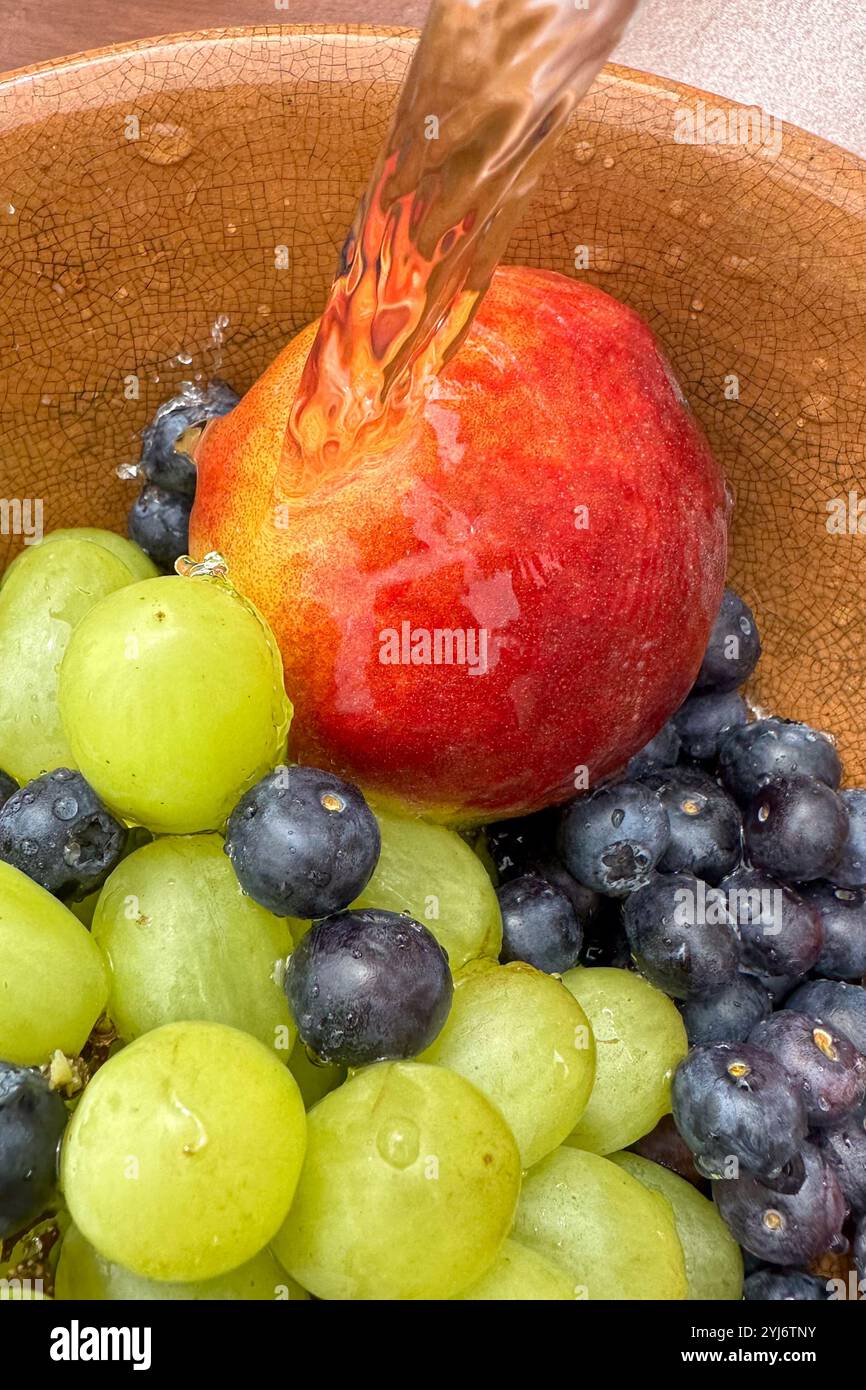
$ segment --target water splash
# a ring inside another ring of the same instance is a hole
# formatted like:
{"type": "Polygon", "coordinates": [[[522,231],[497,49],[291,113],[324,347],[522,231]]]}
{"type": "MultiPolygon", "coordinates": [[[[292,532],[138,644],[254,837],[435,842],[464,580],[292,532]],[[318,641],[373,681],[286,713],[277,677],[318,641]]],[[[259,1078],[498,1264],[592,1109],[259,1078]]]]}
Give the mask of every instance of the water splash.
{"type": "Polygon", "coordinates": [[[597,0],[586,10],[555,0],[435,0],[403,88],[394,122],[344,245],[334,283],[305,367],[289,424],[279,489],[288,493],[328,471],[361,446],[372,452],[417,412],[428,382],[459,348],[526,201],[562,128],[624,30],[638,0],[597,0]]]}
{"type": "Polygon", "coordinates": [[[225,340],[225,331],[230,325],[230,316],[225,313],[219,313],[213,323],[210,332],[212,347],[212,368],[215,372],[221,368],[223,361],[223,348],[225,340]]]}

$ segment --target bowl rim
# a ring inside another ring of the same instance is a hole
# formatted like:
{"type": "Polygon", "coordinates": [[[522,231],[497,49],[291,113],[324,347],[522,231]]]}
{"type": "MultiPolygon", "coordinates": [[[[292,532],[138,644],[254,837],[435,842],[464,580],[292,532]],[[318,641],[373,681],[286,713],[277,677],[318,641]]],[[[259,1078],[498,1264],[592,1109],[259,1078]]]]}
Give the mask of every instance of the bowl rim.
{"type": "MultiPolygon", "coordinates": [[[[194,44],[204,47],[229,50],[239,42],[260,42],[278,44],[287,40],[340,37],[367,43],[373,37],[413,47],[422,32],[418,27],[346,23],[218,26],[214,28],[171,32],[84,50],[0,73],[0,102],[5,106],[5,117],[0,126],[13,124],[17,92],[31,96],[32,84],[40,79],[60,79],[84,67],[104,65],[107,70],[137,54],[158,53],[194,44]]],[[[606,79],[624,88],[666,98],[701,100],[729,111],[759,109],[713,91],[625,65],[607,62],[593,85],[606,79]]],[[[841,157],[851,169],[866,173],[866,158],[807,129],[764,112],[780,125],[784,134],[814,152],[836,160],[841,157]]]]}

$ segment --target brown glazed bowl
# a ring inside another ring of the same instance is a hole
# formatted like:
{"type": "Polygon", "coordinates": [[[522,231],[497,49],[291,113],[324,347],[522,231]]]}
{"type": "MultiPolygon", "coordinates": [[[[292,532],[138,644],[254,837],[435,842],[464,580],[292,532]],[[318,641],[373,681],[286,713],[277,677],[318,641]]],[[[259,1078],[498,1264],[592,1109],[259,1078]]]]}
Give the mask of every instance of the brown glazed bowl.
{"type": "MultiPolygon", "coordinates": [[[[136,485],[115,472],[137,460],[138,432],[161,400],[198,371],[245,389],[291,333],[321,310],[344,234],[386,128],[416,37],[411,31],[335,27],[314,30],[290,27],[191,34],[105,50],[26,70],[0,81],[0,495],[5,533],[14,499],[42,499],[45,530],[77,523],[121,528],[136,485]]],[[[655,77],[609,66],[575,116],[509,253],[512,260],[583,275],[642,312],[659,335],[737,495],[729,574],[756,610],[766,649],[753,697],[761,705],[836,732],[851,781],[866,775],[866,163],[788,125],[759,132],[731,103],[655,77]]],[[[21,542],[2,534],[0,568],[21,542]]]]}

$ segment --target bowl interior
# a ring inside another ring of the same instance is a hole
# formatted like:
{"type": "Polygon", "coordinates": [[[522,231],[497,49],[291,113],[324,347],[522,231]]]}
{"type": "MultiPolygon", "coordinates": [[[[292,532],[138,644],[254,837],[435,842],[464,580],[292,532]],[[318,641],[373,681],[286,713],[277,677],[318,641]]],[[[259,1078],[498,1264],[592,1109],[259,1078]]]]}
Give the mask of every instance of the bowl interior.
{"type": "MultiPolygon", "coordinates": [[[[290,28],[215,32],[127,46],[28,70],[0,82],[0,568],[19,546],[32,504],[41,501],[44,530],[77,523],[122,528],[136,485],[116,474],[138,458],[138,432],[161,399],[198,372],[246,388],[292,332],[320,311],[343,236],[385,130],[415,39],[409,31],[290,28]]],[[[866,315],[866,165],[856,157],[785,125],[745,143],[683,143],[683,131],[743,130],[735,107],[668,81],[607,67],[573,120],[531,210],[511,242],[509,259],[582,275],[632,305],[652,323],[728,474],[736,496],[730,576],[755,608],[766,646],[753,699],[781,714],[807,719],[838,734],[850,781],[866,776],[866,495],[860,516],[858,485],[866,491],[866,315]]]]}

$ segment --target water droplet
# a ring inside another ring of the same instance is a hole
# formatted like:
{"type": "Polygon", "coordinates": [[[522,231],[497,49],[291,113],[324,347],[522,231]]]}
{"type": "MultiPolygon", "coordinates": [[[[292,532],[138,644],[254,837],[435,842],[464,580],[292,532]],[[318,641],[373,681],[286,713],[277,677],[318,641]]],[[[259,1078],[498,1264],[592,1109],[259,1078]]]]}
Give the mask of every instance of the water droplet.
{"type": "Polygon", "coordinates": [[[579,141],[573,148],[572,153],[572,157],[577,164],[584,164],[590,162],[594,156],[595,151],[593,145],[587,141],[579,141]]]}
{"type": "Polygon", "coordinates": [[[614,828],[618,828],[622,825],[625,818],[625,813],[622,809],[618,808],[611,813],[611,822],[614,828]]]}
{"type": "Polygon", "coordinates": [[[140,137],[137,141],[130,142],[133,149],[145,161],[160,166],[176,164],[188,157],[194,147],[194,139],[185,127],[170,123],[157,122],[142,129],[140,137]]]}
{"type": "Polygon", "coordinates": [[[9,218],[14,220],[17,216],[17,210],[15,206],[10,202],[6,207],[6,214],[9,218]]]}
{"type": "Polygon", "coordinates": [[[191,354],[187,351],[183,350],[177,354],[176,360],[179,365],[187,366],[191,365],[193,359],[191,354]]]}
{"type": "Polygon", "coordinates": [[[420,1148],[420,1132],[415,1122],[408,1118],[397,1117],[389,1121],[379,1129],[376,1140],[377,1149],[382,1159],[393,1168],[403,1170],[416,1161],[420,1148]]]}
{"type": "Polygon", "coordinates": [[[225,330],[230,325],[230,317],[224,313],[219,313],[216,318],[211,328],[211,338],[213,346],[213,370],[218,370],[222,364],[222,352],[225,330]]]}
{"type": "Polygon", "coordinates": [[[78,813],[79,807],[77,799],[71,796],[65,796],[56,799],[53,804],[53,812],[56,817],[61,820],[66,821],[73,820],[78,813]]]}
{"type": "Polygon", "coordinates": [[[137,463],[122,463],[116,467],[115,472],[117,477],[125,481],[134,479],[139,476],[139,469],[137,463]]]}
{"type": "Polygon", "coordinates": [[[313,1049],[306,1045],[304,1049],[307,1058],[312,1065],[318,1068],[323,1068],[330,1065],[315,1053],[313,1049]]]}
{"type": "Polygon", "coordinates": [[[759,822],[764,823],[769,819],[770,813],[770,808],[766,803],[762,803],[757,812],[757,818],[759,822]]]}
{"type": "Polygon", "coordinates": [[[801,430],[805,425],[805,419],[801,416],[796,419],[796,427],[801,430]]]}
{"type": "Polygon", "coordinates": [[[230,222],[226,224],[226,231],[228,235],[235,235],[237,232],[237,226],[234,222],[230,222]]]}
{"type": "Polygon", "coordinates": [[[698,216],[698,223],[700,227],[706,229],[711,227],[714,225],[715,219],[711,214],[705,211],[701,211],[698,216]]]}
{"type": "Polygon", "coordinates": [[[613,168],[615,164],[615,158],[609,155],[605,156],[602,162],[604,168],[609,169],[613,168]]]}
{"type": "Polygon", "coordinates": [[[693,297],[690,308],[696,312],[701,312],[705,308],[703,299],[698,295],[693,297]]]}
{"type": "Polygon", "coordinates": [[[228,565],[223,556],[218,552],[209,552],[201,562],[196,562],[189,556],[179,557],[175,564],[176,573],[185,577],[198,577],[224,579],[228,578],[228,565]]]}

